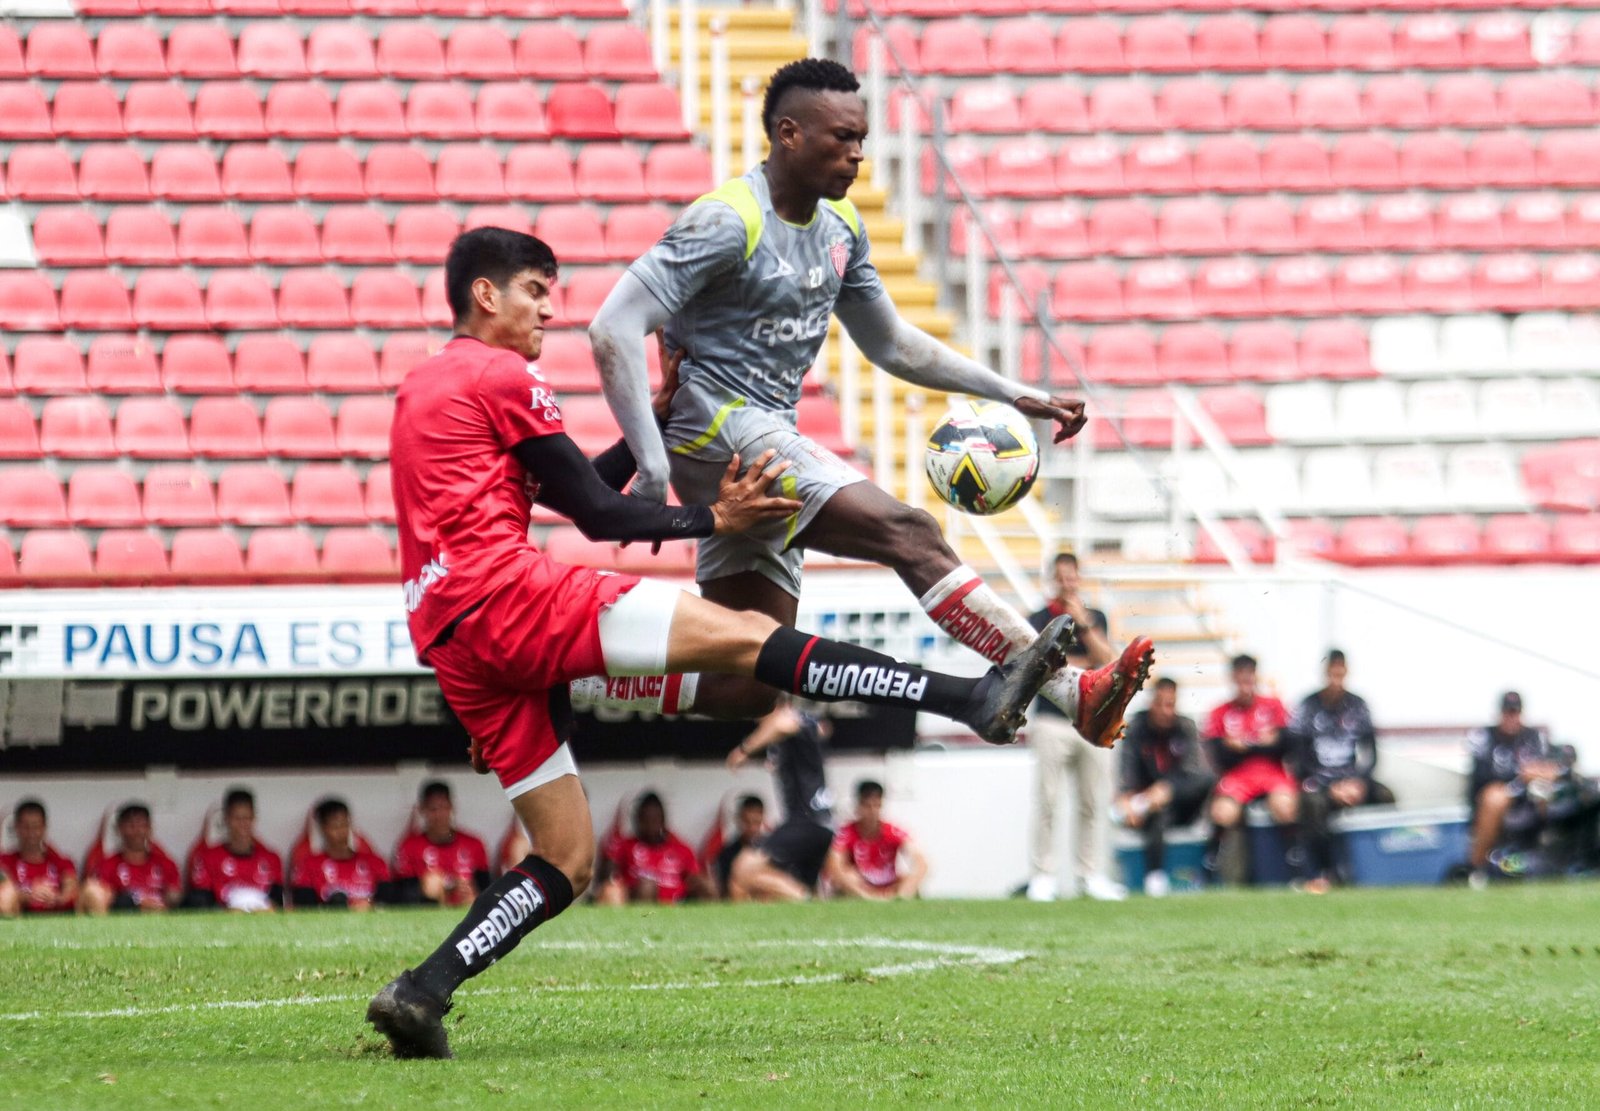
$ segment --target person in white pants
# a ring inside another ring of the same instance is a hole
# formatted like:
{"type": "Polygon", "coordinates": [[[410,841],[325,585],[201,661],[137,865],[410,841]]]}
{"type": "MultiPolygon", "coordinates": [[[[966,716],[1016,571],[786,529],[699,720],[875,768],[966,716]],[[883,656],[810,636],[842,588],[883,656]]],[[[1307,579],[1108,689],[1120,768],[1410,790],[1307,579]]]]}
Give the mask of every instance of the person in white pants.
{"type": "MultiPolygon", "coordinates": [[[[1055,900],[1059,892],[1055,854],[1056,822],[1063,782],[1070,773],[1075,785],[1075,881],[1068,894],[1082,893],[1097,900],[1126,899],[1127,889],[1100,871],[1110,828],[1111,752],[1086,741],[1069,718],[1041,699],[1031,714],[1026,739],[1036,755],[1035,797],[1030,834],[1030,879],[1025,893],[1033,901],[1055,900]]],[[[1072,667],[1096,667],[1114,658],[1105,613],[1088,607],[1082,598],[1079,560],[1071,553],[1059,553],[1052,564],[1052,599],[1029,619],[1038,629],[1058,615],[1071,615],[1077,629],[1067,652],[1072,667]]]]}

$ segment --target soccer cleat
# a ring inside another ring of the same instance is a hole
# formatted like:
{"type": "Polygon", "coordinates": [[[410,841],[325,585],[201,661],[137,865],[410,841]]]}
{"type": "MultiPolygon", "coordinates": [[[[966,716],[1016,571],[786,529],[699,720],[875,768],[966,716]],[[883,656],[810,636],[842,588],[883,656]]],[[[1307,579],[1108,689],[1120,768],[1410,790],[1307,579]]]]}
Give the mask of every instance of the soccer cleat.
{"type": "Polygon", "coordinates": [[[1035,641],[1008,663],[991,669],[979,682],[967,711],[960,719],[988,743],[1000,745],[1013,743],[1016,731],[1026,722],[1025,709],[1052,674],[1066,663],[1066,645],[1071,641],[1074,629],[1071,617],[1059,616],[1049,623],[1035,641]]]}
{"type": "Polygon", "coordinates": [[[1154,658],[1153,642],[1147,637],[1138,637],[1127,646],[1119,658],[1100,668],[1083,672],[1079,677],[1079,702],[1074,724],[1081,737],[1099,747],[1111,749],[1122,734],[1124,715],[1129,702],[1148,679],[1154,658]]]}
{"type": "Polygon", "coordinates": [[[440,1002],[417,986],[409,969],[385,986],[369,1004],[366,1019],[390,1041],[395,1057],[403,1059],[426,1058],[453,1059],[442,1019],[451,1006],[440,1002]]]}

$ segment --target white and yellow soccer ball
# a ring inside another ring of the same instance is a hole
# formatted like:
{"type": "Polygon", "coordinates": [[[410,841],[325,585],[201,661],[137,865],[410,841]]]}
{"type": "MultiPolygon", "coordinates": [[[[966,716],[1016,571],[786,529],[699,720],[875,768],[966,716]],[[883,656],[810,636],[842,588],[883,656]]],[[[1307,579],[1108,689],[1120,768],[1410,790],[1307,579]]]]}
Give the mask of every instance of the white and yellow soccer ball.
{"type": "Polygon", "coordinates": [[[1018,504],[1028,493],[1038,477],[1039,449],[1035,434],[1027,419],[1014,408],[998,402],[980,400],[955,402],[932,430],[927,445],[924,469],[935,492],[944,502],[968,514],[989,515],[1000,513],[1018,504]]]}

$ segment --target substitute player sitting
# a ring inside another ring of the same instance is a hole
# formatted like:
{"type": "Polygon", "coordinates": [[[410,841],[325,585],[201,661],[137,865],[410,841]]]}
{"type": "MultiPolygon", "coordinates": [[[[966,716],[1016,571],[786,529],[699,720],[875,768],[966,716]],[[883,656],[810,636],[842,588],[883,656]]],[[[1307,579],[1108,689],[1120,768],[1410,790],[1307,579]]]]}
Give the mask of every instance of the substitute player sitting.
{"type": "Polygon", "coordinates": [[[0,856],[0,870],[14,878],[19,890],[20,910],[29,913],[52,913],[73,911],[77,901],[79,888],[76,866],[49,842],[46,811],[42,803],[35,799],[26,799],[15,807],[13,822],[18,851],[0,856]]]}
{"type": "MultiPolygon", "coordinates": [[[[895,570],[939,627],[995,664],[1007,661],[1037,635],[1026,619],[960,561],[930,514],[904,505],[796,428],[803,378],[821,351],[833,314],[872,363],[917,386],[1006,402],[1033,419],[1055,422],[1057,443],[1074,435],[1086,424],[1083,403],[1010,381],[945,346],[899,317],[875,269],[861,216],[846,198],[863,158],[867,116],[855,76],[834,62],[805,58],[774,73],[762,109],[771,150],[766,162],[694,202],[650,251],[632,264],[599,310],[589,330],[604,389],[639,466],[635,494],[662,502],[669,479],[686,505],[715,502],[729,460],[773,451],[787,466],[780,489],[801,503],[793,514],[767,519],[748,531],[711,536],[698,549],[697,578],[704,598],[735,609],[755,610],[786,624],[795,620],[805,548],[878,563],[895,570]],[[687,352],[664,433],[651,410],[644,341],[663,326],[669,347],[687,352]]],[[[1105,747],[1115,742],[1126,705],[1149,671],[1151,643],[1140,637],[1108,665],[1088,672],[1069,666],[1052,678],[1042,691],[1085,739],[1105,747]]],[[[710,715],[757,716],[772,708],[772,691],[746,676],[702,675],[679,699],[710,715]]]]}
{"type": "Polygon", "coordinates": [[[147,912],[161,912],[177,906],[182,899],[182,873],[174,861],[152,837],[151,819],[149,809],[141,803],[128,803],[117,812],[115,824],[119,840],[119,851],[104,857],[83,885],[81,900],[84,911],[90,914],[104,914],[111,910],[137,910],[147,912]]]}
{"type": "Polygon", "coordinates": [[[909,832],[882,819],[884,788],[880,782],[865,780],[857,785],[856,819],[840,829],[829,851],[827,874],[830,883],[839,895],[878,899],[916,898],[928,873],[928,862],[909,832]],[[903,858],[907,867],[903,873],[899,867],[903,858]]]}
{"type": "Polygon", "coordinates": [[[548,246],[530,235],[480,227],[453,242],[444,271],[456,334],[441,351],[412,370],[398,390],[390,450],[409,631],[419,660],[436,672],[441,691],[498,778],[536,848],[480,894],[452,935],[427,959],[386,986],[369,1005],[368,1016],[401,1056],[450,1056],[442,1018],[458,985],[510,952],[532,929],[565,909],[590,884],[595,849],[588,803],[566,742],[572,720],[567,684],[582,677],[711,672],[745,676],[813,699],[861,701],[940,713],[996,744],[1012,740],[1030,698],[1061,663],[1071,621],[1062,618],[1026,649],[979,679],[957,678],[906,665],[880,653],[803,634],[760,613],[732,611],[664,583],[553,562],[528,540],[532,498],[572,519],[590,539],[654,541],[728,535],[798,511],[800,503],[763,493],[785,470],[763,453],[742,477],[737,456],[728,460],[713,504],[677,507],[619,493],[635,469],[625,442],[588,461],[564,432],[559,402],[532,362],[540,352],[558,265],[548,246]]]}
{"type": "Polygon", "coordinates": [[[655,792],[647,792],[638,798],[635,807],[633,836],[616,836],[607,842],[604,854],[610,875],[597,891],[595,902],[600,905],[621,906],[630,902],[670,905],[689,899],[711,899],[716,895],[711,882],[703,873],[694,850],[667,826],[664,804],[655,792]]]}
{"type": "Polygon", "coordinates": [[[469,904],[489,882],[490,868],[485,843],[478,837],[455,826],[453,803],[449,786],[441,780],[424,784],[419,793],[419,811],[424,828],[405,837],[396,851],[394,871],[399,899],[403,902],[427,901],[452,906],[469,904]]]}

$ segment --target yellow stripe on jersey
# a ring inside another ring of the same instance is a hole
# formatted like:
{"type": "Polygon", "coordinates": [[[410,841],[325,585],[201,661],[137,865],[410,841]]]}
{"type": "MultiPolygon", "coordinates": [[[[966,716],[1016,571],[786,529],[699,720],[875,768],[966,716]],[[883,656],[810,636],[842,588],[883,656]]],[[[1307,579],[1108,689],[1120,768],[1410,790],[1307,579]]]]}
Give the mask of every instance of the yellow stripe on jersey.
{"type": "Polygon", "coordinates": [[[715,438],[730,412],[745,406],[747,399],[740,397],[725,404],[718,410],[706,430],[692,441],[671,448],[673,453],[686,454],[703,448],[715,438]]]}
{"type": "Polygon", "coordinates": [[[763,228],[763,215],[752,189],[746,180],[735,178],[724,183],[716,189],[696,199],[695,204],[710,201],[720,201],[728,205],[740,216],[746,228],[747,240],[744,258],[747,262],[754,253],[760,240],[763,228]]]}

